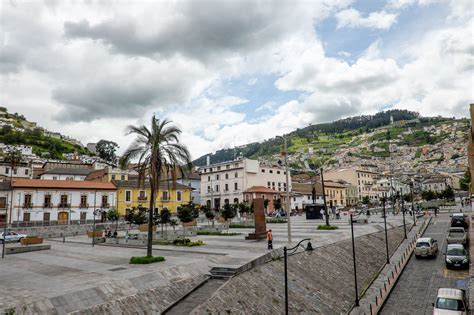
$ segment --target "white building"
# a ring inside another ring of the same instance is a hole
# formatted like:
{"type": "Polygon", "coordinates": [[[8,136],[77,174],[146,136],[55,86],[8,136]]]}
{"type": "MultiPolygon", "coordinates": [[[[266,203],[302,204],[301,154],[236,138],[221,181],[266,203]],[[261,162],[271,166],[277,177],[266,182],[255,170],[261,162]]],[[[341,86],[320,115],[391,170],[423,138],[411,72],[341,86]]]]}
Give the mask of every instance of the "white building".
{"type": "Polygon", "coordinates": [[[357,190],[359,201],[363,199],[366,195],[372,200],[377,199],[378,195],[378,191],[376,188],[376,182],[380,175],[379,173],[364,169],[360,168],[340,168],[342,169],[332,170],[324,173],[324,180],[330,180],[335,181],[342,180],[353,185],[357,187],[357,190]]]}
{"type": "Polygon", "coordinates": [[[76,181],[49,180],[31,179],[14,179],[11,185],[13,190],[13,208],[9,218],[9,222],[23,222],[26,224],[33,221],[48,224],[51,222],[59,224],[71,224],[72,221],[84,223],[89,222],[94,218],[93,214],[95,208],[104,211],[115,208],[116,200],[116,187],[113,183],[76,181]]]}
{"type": "MultiPolygon", "coordinates": [[[[291,203],[291,210],[304,210],[306,205],[310,205],[313,204],[313,196],[312,197],[313,186],[312,184],[292,182],[291,203]]],[[[314,203],[322,205],[324,204],[324,198],[322,192],[322,184],[318,183],[314,185],[316,190],[316,194],[315,198],[314,203]]]]}
{"type": "Polygon", "coordinates": [[[201,204],[201,176],[198,174],[193,172],[188,174],[184,176],[179,176],[176,181],[178,183],[189,187],[192,188],[191,195],[191,201],[196,204],[201,204]]]}
{"type": "Polygon", "coordinates": [[[422,183],[422,191],[429,191],[438,192],[438,193],[443,191],[447,188],[448,184],[447,183],[446,178],[434,178],[426,180],[422,183]]]}
{"type": "Polygon", "coordinates": [[[17,164],[13,170],[12,169],[10,163],[6,162],[0,162],[0,179],[9,179],[10,177],[17,178],[31,178],[32,176],[32,169],[30,164],[29,163],[23,162],[18,165],[17,164]]]}
{"type": "Polygon", "coordinates": [[[86,178],[92,171],[91,169],[83,169],[77,168],[79,169],[69,168],[57,168],[49,170],[44,172],[40,175],[40,179],[47,180],[61,180],[80,181],[84,181],[86,178]]]}
{"type": "MultiPolygon", "coordinates": [[[[287,188],[286,185],[286,172],[281,166],[261,165],[257,160],[245,159],[240,159],[199,167],[198,172],[201,177],[201,204],[206,204],[215,208],[220,208],[226,203],[235,203],[243,201],[243,192],[254,186],[263,186],[274,190],[275,191],[285,192],[287,188]]],[[[291,176],[289,176],[289,188],[291,192],[291,176]]]]}

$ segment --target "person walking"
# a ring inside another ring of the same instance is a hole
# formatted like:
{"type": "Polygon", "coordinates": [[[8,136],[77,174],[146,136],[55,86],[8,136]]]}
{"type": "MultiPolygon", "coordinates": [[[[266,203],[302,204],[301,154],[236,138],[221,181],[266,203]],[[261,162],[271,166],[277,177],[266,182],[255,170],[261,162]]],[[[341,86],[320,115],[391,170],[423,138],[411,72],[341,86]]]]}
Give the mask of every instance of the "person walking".
{"type": "Polygon", "coordinates": [[[321,209],[320,211],[321,217],[324,222],[325,219],[325,213],[324,209],[321,209]]]}
{"type": "Polygon", "coordinates": [[[273,238],[272,231],[270,228],[267,232],[268,249],[268,250],[272,250],[273,248],[273,243],[272,245],[273,238]]]}

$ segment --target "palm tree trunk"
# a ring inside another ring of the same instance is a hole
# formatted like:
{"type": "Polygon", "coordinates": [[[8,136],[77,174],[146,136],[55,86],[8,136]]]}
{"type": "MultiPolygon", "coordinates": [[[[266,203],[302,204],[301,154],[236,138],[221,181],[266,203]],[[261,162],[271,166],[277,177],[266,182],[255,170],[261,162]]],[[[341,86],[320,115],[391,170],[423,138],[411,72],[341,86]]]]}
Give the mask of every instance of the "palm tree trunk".
{"type": "Polygon", "coordinates": [[[151,187],[150,205],[149,209],[148,230],[147,251],[147,256],[150,257],[152,256],[153,233],[153,219],[155,200],[155,196],[154,185],[150,185],[151,187]]]}

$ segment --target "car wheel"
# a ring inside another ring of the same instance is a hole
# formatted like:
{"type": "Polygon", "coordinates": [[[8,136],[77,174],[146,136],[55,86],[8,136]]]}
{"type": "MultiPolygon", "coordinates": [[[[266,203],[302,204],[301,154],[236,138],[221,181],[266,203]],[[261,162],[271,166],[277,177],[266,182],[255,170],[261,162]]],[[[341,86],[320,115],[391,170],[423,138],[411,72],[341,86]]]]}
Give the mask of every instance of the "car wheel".
{"type": "Polygon", "coordinates": [[[415,255],[415,258],[418,259],[421,257],[419,255],[415,255]]]}

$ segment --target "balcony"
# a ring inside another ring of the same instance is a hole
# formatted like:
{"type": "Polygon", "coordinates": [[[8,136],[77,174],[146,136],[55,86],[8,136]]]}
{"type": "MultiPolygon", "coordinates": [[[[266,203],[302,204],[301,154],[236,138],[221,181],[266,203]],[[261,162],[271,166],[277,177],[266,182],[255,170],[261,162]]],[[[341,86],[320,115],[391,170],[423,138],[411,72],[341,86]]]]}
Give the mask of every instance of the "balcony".
{"type": "Polygon", "coordinates": [[[31,209],[33,208],[33,204],[31,203],[25,203],[21,206],[25,209],[31,209]]]}
{"type": "Polygon", "coordinates": [[[138,202],[143,202],[147,201],[147,197],[145,196],[139,196],[138,198],[138,202]]]}
{"type": "Polygon", "coordinates": [[[71,207],[70,203],[59,203],[58,206],[58,208],[63,209],[69,208],[71,207]]]}
{"type": "Polygon", "coordinates": [[[50,202],[46,203],[43,203],[43,208],[52,208],[52,203],[50,202]]]}
{"type": "Polygon", "coordinates": [[[110,204],[108,203],[105,203],[101,204],[101,206],[102,209],[109,208],[110,208],[110,204]]]}
{"type": "Polygon", "coordinates": [[[89,208],[89,204],[83,203],[82,202],[79,206],[79,208],[84,209],[88,209],[89,208]]]}

